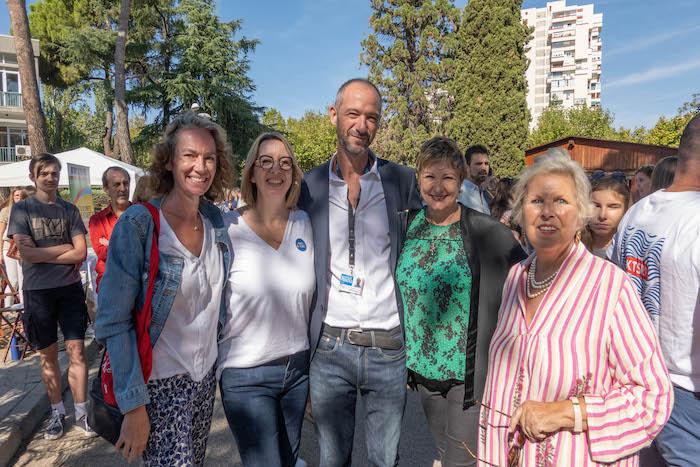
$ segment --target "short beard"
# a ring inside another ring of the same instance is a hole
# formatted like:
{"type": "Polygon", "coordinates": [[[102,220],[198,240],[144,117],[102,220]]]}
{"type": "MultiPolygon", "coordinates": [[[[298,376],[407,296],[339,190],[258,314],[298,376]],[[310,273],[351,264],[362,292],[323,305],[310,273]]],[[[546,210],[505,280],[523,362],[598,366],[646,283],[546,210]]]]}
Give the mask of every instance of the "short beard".
{"type": "Polygon", "coordinates": [[[337,135],[340,145],[347,154],[355,156],[359,156],[368,153],[369,148],[361,147],[357,146],[353,146],[348,143],[347,138],[340,137],[342,135],[337,135]]]}

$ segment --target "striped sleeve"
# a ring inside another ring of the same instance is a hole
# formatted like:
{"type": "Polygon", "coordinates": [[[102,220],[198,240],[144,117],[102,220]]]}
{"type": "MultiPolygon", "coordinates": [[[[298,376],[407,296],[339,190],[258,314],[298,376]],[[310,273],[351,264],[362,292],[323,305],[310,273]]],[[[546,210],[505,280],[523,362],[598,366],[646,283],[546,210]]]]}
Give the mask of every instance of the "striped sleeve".
{"type": "Polygon", "coordinates": [[[609,463],[633,454],[651,443],[668,419],[673,405],[673,391],[657,338],[648,315],[628,278],[624,276],[621,280],[611,281],[611,285],[621,284],[620,293],[609,323],[608,333],[609,347],[607,358],[612,384],[610,391],[605,394],[585,395],[588,429],[587,433],[592,459],[597,462],[609,463]]]}

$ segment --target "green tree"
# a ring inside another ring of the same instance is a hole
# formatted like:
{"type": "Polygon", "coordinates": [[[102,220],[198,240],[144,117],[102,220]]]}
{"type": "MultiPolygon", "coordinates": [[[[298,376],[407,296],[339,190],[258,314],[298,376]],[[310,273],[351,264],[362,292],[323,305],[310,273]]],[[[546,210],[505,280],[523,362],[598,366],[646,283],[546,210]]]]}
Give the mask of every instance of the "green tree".
{"type": "Polygon", "coordinates": [[[636,143],[647,144],[648,134],[648,130],[643,126],[632,129],[634,130],[623,127],[618,128],[616,139],[620,141],[636,143]]]}
{"type": "Polygon", "coordinates": [[[326,114],[321,112],[307,111],[301,119],[289,118],[285,119],[277,109],[271,108],[265,111],[262,118],[262,124],[269,130],[280,132],[286,136],[293,148],[298,161],[302,169],[306,171],[327,161],[336,150],[336,135],[335,128],[326,114]]]}
{"type": "Polygon", "coordinates": [[[112,139],[114,122],[113,109],[114,98],[113,73],[114,50],[116,37],[115,28],[119,2],[115,0],[42,0],[31,5],[29,18],[32,35],[41,41],[42,48],[40,72],[42,83],[62,89],[77,85],[90,85],[86,92],[91,92],[104,117],[102,140],[102,152],[107,155],[115,155],[112,139]]]}
{"type": "Polygon", "coordinates": [[[195,102],[227,131],[233,151],[239,158],[245,154],[252,140],[262,129],[258,119],[262,109],[255,106],[250,97],[255,88],[247,74],[249,69],[249,55],[253,52],[258,41],[245,38],[235,39],[241,28],[240,20],[224,22],[217,17],[213,0],[191,0],[169,1],[162,0],[145,5],[134,18],[140,25],[139,30],[145,42],[135,41],[142,48],[141,52],[126,56],[134,83],[128,96],[133,104],[141,107],[146,111],[157,111],[154,121],[141,132],[140,139],[153,140],[168,123],[172,116],[189,108],[195,102]]]}
{"type": "Polygon", "coordinates": [[[286,122],[283,116],[279,110],[273,108],[269,108],[265,110],[262,116],[261,122],[263,126],[265,126],[267,130],[272,131],[276,131],[281,133],[286,134],[286,122]]]}
{"type": "Polygon", "coordinates": [[[682,105],[678,110],[675,116],[668,118],[661,116],[654,127],[650,129],[647,138],[647,144],[661,145],[666,146],[678,147],[683,130],[694,115],[700,113],[700,94],[694,94],[690,100],[682,105]]]}
{"type": "Polygon", "coordinates": [[[101,150],[102,120],[100,115],[94,113],[89,104],[84,97],[83,91],[79,85],[63,89],[44,84],[42,93],[43,97],[43,107],[45,111],[47,128],[47,144],[49,152],[60,152],[84,146],[97,151],[101,150]]]}
{"type": "Polygon", "coordinates": [[[525,75],[528,64],[525,53],[530,31],[521,19],[520,10],[522,2],[514,0],[470,0],[464,10],[454,49],[455,74],[448,87],[449,93],[454,99],[454,113],[449,125],[449,135],[458,141],[462,148],[475,144],[482,144],[489,148],[492,165],[496,174],[501,176],[519,174],[524,162],[524,151],[528,133],[529,113],[526,101],[527,85],[525,75]]]}
{"type": "Polygon", "coordinates": [[[335,128],[330,121],[328,115],[319,112],[307,111],[301,119],[288,118],[287,123],[287,133],[300,165],[304,171],[306,171],[320,164],[325,163],[336,150],[336,133],[335,128]]]}
{"type": "Polygon", "coordinates": [[[528,140],[528,147],[542,145],[569,136],[575,136],[609,140],[624,140],[614,128],[614,117],[609,111],[598,108],[593,108],[585,106],[581,106],[565,109],[558,105],[547,107],[540,117],[537,126],[530,134],[528,140]]]}
{"type": "Polygon", "coordinates": [[[449,76],[448,45],[459,21],[459,10],[453,4],[453,0],[371,0],[372,14],[370,18],[371,33],[362,41],[363,51],[360,58],[361,62],[369,67],[369,78],[381,89],[385,103],[383,121],[375,146],[382,156],[399,162],[412,164],[423,141],[433,135],[444,132],[444,127],[449,118],[450,100],[446,91],[446,85],[449,76]]]}

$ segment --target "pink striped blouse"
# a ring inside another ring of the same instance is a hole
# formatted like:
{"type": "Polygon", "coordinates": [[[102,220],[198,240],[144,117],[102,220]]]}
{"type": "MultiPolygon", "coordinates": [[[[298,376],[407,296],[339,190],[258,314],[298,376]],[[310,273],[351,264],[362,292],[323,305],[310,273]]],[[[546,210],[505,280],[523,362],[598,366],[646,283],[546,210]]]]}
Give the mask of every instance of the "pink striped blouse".
{"type": "Polygon", "coordinates": [[[521,452],[521,466],[591,466],[603,463],[618,466],[638,466],[638,450],[650,444],[670,416],[673,400],[670,381],[650,319],[626,274],[614,265],[589,253],[582,243],[573,247],[539,306],[529,327],[525,319],[525,282],[531,257],[512,268],[505,283],[498,323],[490,345],[489,368],[481,413],[479,457],[493,465],[507,465],[509,418],[496,412],[513,413],[518,405],[527,400],[551,402],[578,396],[585,397],[588,425],[587,432],[576,434],[562,430],[537,443],[526,441],[521,452]]]}

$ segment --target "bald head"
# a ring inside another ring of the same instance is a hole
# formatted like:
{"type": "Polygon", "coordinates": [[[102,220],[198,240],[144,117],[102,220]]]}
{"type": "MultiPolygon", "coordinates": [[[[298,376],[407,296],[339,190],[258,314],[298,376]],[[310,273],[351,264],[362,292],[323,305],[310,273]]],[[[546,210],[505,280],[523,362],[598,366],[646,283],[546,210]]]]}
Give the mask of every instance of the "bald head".
{"type": "Polygon", "coordinates": [[[673,183],[668,191],[700,191],[700,113],[691,119],[685,128],[682,134],[678,151],[678,163],[673,183]]]}
{"type": "Polygon", "coordinates": [[[681,137],[678,153],[679,161],[681,163],[700,160],[700,114],[693,117],[687,125],[684,130],[681,137]]]}
{"type": "Polygon", "coordinates": [[[337,109],[341,107],[342,101],[345,93],[348,88],[355,88],[359,87],[370,88],[376,93],[377,97],[377,101],[379,104],[379,110],[381,113],[381,105],[382,97],[380,92],[376,86],[370,81],[366,79],[362,78],[354,78],[347,81],[341,85],[337,92],[335,100],[335,108],[337,109]]]}

